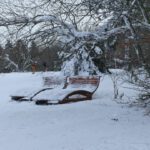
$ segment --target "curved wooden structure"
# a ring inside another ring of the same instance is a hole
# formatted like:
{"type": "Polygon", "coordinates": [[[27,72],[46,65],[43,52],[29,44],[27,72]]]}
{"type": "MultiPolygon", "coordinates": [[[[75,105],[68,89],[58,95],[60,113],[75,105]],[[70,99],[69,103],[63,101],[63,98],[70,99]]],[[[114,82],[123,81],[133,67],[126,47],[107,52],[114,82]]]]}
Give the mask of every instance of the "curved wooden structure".
{"type": "Polygon", "coordinates": [[[36,89],[32,88],[34,87],[30,88],[30,84],[28,89],[22,89],[19,91],[17,91],[17,94],[11,95],[11,99],[17,101],[32,101],[32,98],[39,94],[40,93],[44,91],[53,89],[57,87],[61,87],[62,89],[66,87],[67,77],[61,78],[56,77],[58,76],[46,76],[48,77],[43,77],[43,86],[39,88],[34,88],[36,89]]]}
{"type": "Polygon", "coordinates": [[[59,101],[59,104],[62,104],[70,102],[76,102],[86,100],[92,100],[92,95],[94,94],[90,92],[85,90],[76,90],[78,91],[74,91],[70,93],[61,101],[59,101]],[[74,97],[76,98],[72,97],[76,95],[81,95],[78,97],[74,97]]]}
{"type": "MultiPolygon", "coordinates": [[[[51,104],[49,105],[59,104],[63,104],[73,102],[75,102],[87,100],[92,100],[92,96],[97,89],[99,85],[100,81],[100,76],[76,76],[72,77],[69,77],[68,82],[66,88],[66,89],[59,90],[58,97],[57,99],[55,96],[57,91],[47,91],[49,96],[45,98],[44,96],[40,95],[35,96],[33,100],[34,100],[36,104],[41,105],[46,105],[51,104]],[[60,98],[59,96],[60,94],[60,98]]],[[[47,94],[46,92],[45,94],[47,94]]]]}

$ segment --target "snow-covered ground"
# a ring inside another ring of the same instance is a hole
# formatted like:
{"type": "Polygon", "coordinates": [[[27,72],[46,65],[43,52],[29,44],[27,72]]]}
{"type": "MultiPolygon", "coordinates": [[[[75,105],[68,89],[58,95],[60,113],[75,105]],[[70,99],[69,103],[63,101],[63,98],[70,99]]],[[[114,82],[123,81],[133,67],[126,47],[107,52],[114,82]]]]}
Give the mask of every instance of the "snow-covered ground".
{"type": "MultiPolygon", "coordinates": [[[[46,106],[40,106],[36,105],[32,102],[20,102],[20,103],[10,100],[10,95],[20,89],[33,86],[40,87],[42,83],[42,78],[46,73],[12,73],[8,74],[0,74],[0,150],[150,150],[150,118],[144,115],[142,108],[130,107],[126,104],[120,104],[113,100],[113,86],[112,81],[109,76],[103,76],[99,88],[95,93],[92,101],[87,101],[69,104],[46,106]]],[[[124,96],[122,97],[122,101],[129,101],[128,96],[134,96],[135,92],[130,89],[124,88],[124,96]]],[[[123,88],[118,89],[122,92],[123,88]]]]}

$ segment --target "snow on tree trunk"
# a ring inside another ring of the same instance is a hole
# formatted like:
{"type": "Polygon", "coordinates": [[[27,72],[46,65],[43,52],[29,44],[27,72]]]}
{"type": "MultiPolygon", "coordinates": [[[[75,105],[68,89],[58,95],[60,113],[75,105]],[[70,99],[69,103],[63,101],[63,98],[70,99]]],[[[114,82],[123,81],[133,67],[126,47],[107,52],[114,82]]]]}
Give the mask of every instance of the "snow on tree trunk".
{"type": "Polygon", "coordinates": [[[62,66],[62,70],[64,73],[64,74],[69,76],[72,75],[82,75],[84,74],[89,75],[98,74],[98,69],[95,65],[93,61],[91,56],[89,54],[89,49],[88,51],[85,45],[82,45],[82,47],[79,43],[77,44],[72,48],[71,48],[70,52],[71,54],[68,58],[68,55],[66,56],[66,60],[64,61],[62,66]]]}

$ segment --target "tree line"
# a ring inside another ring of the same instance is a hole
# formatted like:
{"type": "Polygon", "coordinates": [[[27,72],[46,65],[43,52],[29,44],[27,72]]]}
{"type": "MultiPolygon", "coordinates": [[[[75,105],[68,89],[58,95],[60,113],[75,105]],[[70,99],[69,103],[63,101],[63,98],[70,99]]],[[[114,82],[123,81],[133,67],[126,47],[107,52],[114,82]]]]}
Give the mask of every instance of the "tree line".
{"type": "Polygon", "coordinates": [[[0,72],[20,72],[31,71],[31,68],[32,64],[36,64],[36,71],[44,71],[44,64],[46,63],[47,66],[49,71],[60,70],[60,65],[61,61],[59,61],[57,52],[58,52],[60,48],[59,47],[58,45],[55,45],[47,47],[40,47],[40,49],[34,41],[33,40],[30,44],[20,39],[13,43],[9,40],[7,40],[6,44],[2,47],[1,45],[0,48],[0,72]]]}

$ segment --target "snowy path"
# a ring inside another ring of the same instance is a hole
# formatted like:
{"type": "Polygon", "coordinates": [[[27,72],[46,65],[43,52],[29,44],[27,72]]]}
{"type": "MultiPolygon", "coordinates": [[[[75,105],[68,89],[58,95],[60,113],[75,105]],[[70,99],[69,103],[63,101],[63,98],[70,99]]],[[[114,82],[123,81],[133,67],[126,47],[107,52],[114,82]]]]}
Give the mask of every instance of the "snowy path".
{"type": "MultiPolygon", "coordinates": [[[[116,102],[112,101],[112,95],[111,81],[107,77],[102,81],[101,85],[93,97],[96,98],[92,101],[88,101],[76,103],[53,106],[38,106],[31,102],[29,103],[24,102],[20,103],[10,101],[9,95],[15,90],[20,88],[29,82],[35,84],[35,80],[40,80],[41,75],[34,75],[27,73],[21,74],[17,74],[4,74],[0,75],[0,93],[1,97],[0,102],[0,150],[70,150],[150,150],[150,119],[148,116],[144,116],[142,110],[135,108],[130,108],[126,105],[117,104],[116,102]],[[22,85],[20,80],[24,79],[24,84],[22,85]]],[[[35,85],[38,86],[38,83],[35,85]]]]}

